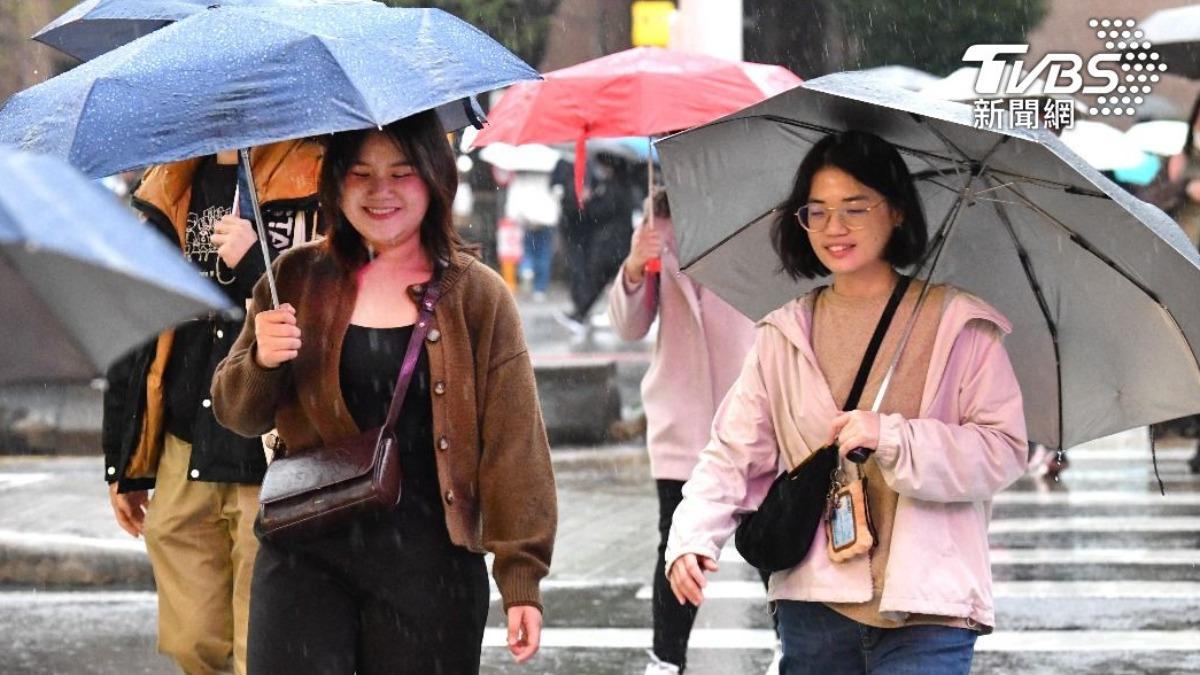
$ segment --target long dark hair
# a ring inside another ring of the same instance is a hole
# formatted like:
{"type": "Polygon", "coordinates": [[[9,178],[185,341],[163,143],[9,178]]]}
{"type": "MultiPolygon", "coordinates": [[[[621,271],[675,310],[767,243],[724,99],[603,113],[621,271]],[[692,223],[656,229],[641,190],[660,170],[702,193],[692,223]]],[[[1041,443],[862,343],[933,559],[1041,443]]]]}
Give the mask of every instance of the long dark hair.
{"type": "Polygon", "coordinates": [[[828,275],[829,271],[819,260],[804,229],[797,223],[794,213],[808,202],[813,178],[818,171],[827,167],[838,168],[884,196],[890,208],[902,214],[901,226],[893,231],[884,252],[885,259],[894,267],[906,267],[919,261],[928,243],[927,225],[912,176],[897,149],[882,138],[866,132],[851,130],[828,135],[816,143],[801,162],[797,171],[792,192],[781,207],[772,229],[772,241],[783,270],[796,280],[828,275]]]}
{"type": "MultiPolygon", "coordinates": [[[[384,127],[381,131],[396,143],[428,188],[429,204],[420,226],[420,242],[427,254],[435,260],[448,261],[456,250],[468,250],[453,225],[451,208],[458,184],[458,177],[454,154],[438,116],[432,111],[426,111],[394,122],[384,127]]],[[[322,221],[329,224],[328,244],[337,260],[347,269],[355,270],[365,265],[369,258],[365,242],[346,218],[340,207],[343,181],[358,158],[362,146],[372,130],[356,130],[334,134],[327,141],[320,179],[319,194],[322,221]]]]}

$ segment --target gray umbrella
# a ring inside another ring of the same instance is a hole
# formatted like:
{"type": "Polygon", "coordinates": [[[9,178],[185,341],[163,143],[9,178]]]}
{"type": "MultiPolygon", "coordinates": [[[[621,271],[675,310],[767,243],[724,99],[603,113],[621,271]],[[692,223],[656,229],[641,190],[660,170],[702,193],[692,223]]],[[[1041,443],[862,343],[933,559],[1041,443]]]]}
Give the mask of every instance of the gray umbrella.
{"type": "Polygon", "coordinates": [[[1049,132],[1019,129],[995,131],[973,127],[971,106],[928,99],[852,73],[826,76],[715,122],[663,140],[658,144],[675,220],[679,255],[685,271],[755,320],[827,279],[797,284],[780,271],[768,235],[778,207],[789,194],[799,162],[813,144],[827,133],[849,129],[869,130],[897,145],[916,175],[931,233],[931,255],[925,260],[934,281],[952,283],[982,297],[1002,311],[1015,325],[1006,343],[1023,390],[1030,438],[1053,447],[1067,447],[1122,430],[1200,411],[1200,305],[1200,257],[1180,229],[1159,210],[1129,195],[1086,164],[1049,132]]]}
{"type": "Polygon", "coordinates": [[[0,148],[0,256],[0,316],[6,317],[0,354],[0,383],[37,380],[88,379],[99,376],[120,355],[173,324],[204,313],[232,309],[229,299],[196,271],[164,237],[140,222],[110,193],[60,160],[0,148]]]}

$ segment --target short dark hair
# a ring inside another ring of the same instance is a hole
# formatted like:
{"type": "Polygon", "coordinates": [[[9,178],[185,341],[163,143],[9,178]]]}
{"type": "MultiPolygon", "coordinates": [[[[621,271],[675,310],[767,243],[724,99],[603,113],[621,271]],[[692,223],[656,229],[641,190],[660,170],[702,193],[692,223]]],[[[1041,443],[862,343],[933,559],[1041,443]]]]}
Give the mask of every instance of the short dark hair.
{"type": "MultiPolygon", "coordinates": [[[[449,260],[456,250],[468,250],[453,226],[451,208],[458,183],[458,173],[453,150],[439,119],[434,111],[425,111],[386,125],[381,131],[396,143],[428,188],[429,206],[420,226],[420,241],[427,254],[435,260],[449,260]]],[[[347,269],[355,270],[365,265],[369,258],[361,236],[348,221],[340,207],[343,181],[354,164],[367,137],[374,129],[335,133],[327,139],[319,186],[321,220],[329,225],[327,243],[336,259],[347,269]]]]}
{"type": "Polygon", "coordinates": [[[819,170],[829,167],[840,169],[881,194],[891,208],[902,214],[901,226],[894,230],[884,251],[884,257],[893,267],[902,268],[914,264],[922,258],[928,243],[927,225],[913,178],[899,152],[892,144],[871,133],[851,130],[827,135],[813,146],[801,162],[796,174],[791,194],[781,206],[772,229],[772,241],[783,270],[796,280],[829,275],[829,270],[821,263],[811,245],[806,231],[799,224],[793,214],[808,202],[813,178],[819,170]]]}

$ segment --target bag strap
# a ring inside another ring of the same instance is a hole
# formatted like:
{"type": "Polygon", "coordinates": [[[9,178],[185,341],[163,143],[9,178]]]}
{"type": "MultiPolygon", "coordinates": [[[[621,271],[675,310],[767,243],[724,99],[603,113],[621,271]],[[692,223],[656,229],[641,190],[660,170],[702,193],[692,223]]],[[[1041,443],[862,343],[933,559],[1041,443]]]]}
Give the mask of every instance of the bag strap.
{"type": "Polygon", "coordinates": [[[845,404],[842,410],[851,410],[855,409],[861,397],[874,362],[892,320],[911,281],[911,277],[901,275],[881,316],[865,353],[854,382],[845,404]]]}
{"type": "Polygon", "coordinates": [[[428,283],[418,308],[418,316],[409,340],[393,395],[383,427],[384,430],[390,430],[397,421],[401,409],[418,360],[422,344],[432,323],[434,309],[440,297],[441,271],[440,263],[436,263],[433,278],[428,283]]]}

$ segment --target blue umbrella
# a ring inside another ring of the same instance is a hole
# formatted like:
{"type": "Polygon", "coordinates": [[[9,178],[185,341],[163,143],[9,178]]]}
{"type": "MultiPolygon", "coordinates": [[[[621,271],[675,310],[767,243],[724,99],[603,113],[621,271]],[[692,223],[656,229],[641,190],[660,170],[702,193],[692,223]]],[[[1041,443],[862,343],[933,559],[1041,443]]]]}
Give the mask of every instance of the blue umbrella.
{"type": "Polygon", "coordinates": [[[34,380],[87,379],[99,376],[115,358],[171,325],[208,312],[233,309],[227,297],[189,265],[167,239],[139,221],[113,195],[58,159],[0,149],[0,257],[0,316],[7,317],[0,354],[0,383],[34,380]]]}
{"type": "MultiPolygon", "coordinates": [[[[424,110],[438,109],[449,128],[479,121],[471,100],[475,94],[539,76],[536,71],[478,29],[438,9],[391,9],[373,2],[334,6],[246,8],[221,7],[195,14],[116,49],[48,81],[14,95],[0,111],[0,141],[66,159],[90,176],[99,177],[134,168],[211,154],[231,148],[243,149],[241,162],[248,170],[247,147],[346,130],[379,127],[424,110]]],[[[265,256],[269,256],[256,199],[252,190],[246,192],[265,256]]],[[[276,289],[268,267],[268,279],[274,301],[276,289]]]]}
{"type": "Polygon", "coordinates": [[[251,9],[224,7],[193,15],[13,96],[0,111],[0,141],[65,159],[94,178],[125,170],[290,139],[347,130],[377,127],[424,110],[448,106],[461,110],[472,95],[538,76],[537,72],[482,32],[441,10],[388,8],[372,3],[341,6],[251,9]]]}
{"type": "Polygon", "coordinates": [[[218,3],[214,0],[86,0],[73,7],[33,35],[33,39],[81,60],[86,61],[182,19],[217,5],[254,7],[269,6],[286,6],[299,7],[320,4],[346,4],[368,2],[372,0],[222,0],[218,3]]]}

